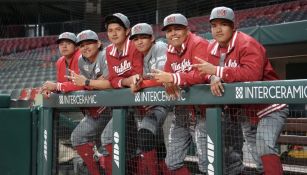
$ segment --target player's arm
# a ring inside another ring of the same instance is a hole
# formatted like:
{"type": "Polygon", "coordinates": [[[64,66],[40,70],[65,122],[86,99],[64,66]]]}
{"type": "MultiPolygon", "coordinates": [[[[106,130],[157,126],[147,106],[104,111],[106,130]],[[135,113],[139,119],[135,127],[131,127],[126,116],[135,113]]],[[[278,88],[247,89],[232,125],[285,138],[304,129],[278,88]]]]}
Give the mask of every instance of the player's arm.
{"type": "MultiPolygon", "coordinates": [[[[193,67],[190,67],[191,70],[188,72],[181,72],[173,73],[171,74],[172,78],[171,79],[169,74],[168,77],[169,83],[174,83],[175,85],[182,86],[190,86],[195,84],[208,83],[209,81],[209,75],[205,74],[201,74],[198,70],[193,67]]],[[[198,57],[203,59],[206,60],[207,56],[206,52],[203,51],[206,50],[208,44],[206,43],[208,42],[200,42],[193,50],[191,55],[192,63],[198,62],[198,60],[195,60],[195,57],[198,57]]],[[[165,65],[165,70],[170,70],[167,72],[170,72],[171,68],[170,63],[169,63],[165,65]]]]}
{"type": "Polygon", "coordinates": [[[240,65],[235,67],[230,67],[216,66],[212,64],[197,58],[199,60],[200,64],[194,64],[193,66],[195,67],[202,73],[213,75],[220,77],[223,81],[228,83],[233,82],[258,81],[257,80],[262,80],[263,71],[263,67],[265,59],[264,55],[266,54],[264,52],[260,47],[258,48],[253,45],[249,44],[250,48],[245,47],[245,48],[241,50],[241,54],[240,65]]]}
{"type": "MultiPolygon", "coordinates": [[[[201,74],[196,68],[192,66],[191,69],[191,71],[187,72],[181,72],[177,74],[176,73],[177,78],[177,82],[174,83],[181,86],[190,86],[196,84],[209,83],[209,77],[211,77],[207,74],[201,74]]],[[[206,41],[202,41],[204,42],[199,42],[196,46],[192,51],[191,57],[192,61],[192,64],[197,63],[198,63],[198,60],[194,59],[198,57],[206,61],[207,59],[207,53],[206,51],[208,46],[208,42],[206,41]]]]}
{"type": "Polygon", "coordinates": [[[98,90],[108,89],[112,88],[111,83],[106,79],[102,76],[95,80],[93,79],[89,79],[84,76],[85,75],[78,74],[73,71],[70,70],[71,74],[71,76],[66,76],[71,79],[74,84],[75,85],[81,87],[86,87],[88,89],[100,89],[98,90]]]}
{"type": "Polygon", "coordinates": [[[88,86],[94,89],[104,90],[105,89],[111,89],[112,87],[110,81],[101,76],[102,77],[100,77],[96,80],[89,79],[89,80],[84,80],[84,86],[86,82],[87,81],[88,81],[88,86]]]}
{"type": "Polygon", "coordinates": [[[253,44],[249,43],[244,47],[240,53],[242,55],[240,61],[240,66],[234,67],[217,67],[217,69],[215,75],[221,77],[224,82],[238,82],[253,81],[257,81],[262,79],[265,59],[265,51],[259,47],[258,47],[253,44]]]}
{"type": "Polygon", "coordinates": [[[121,85],[125,87],[131,87],[131,86],[139,84],[142,80],[141,74],[142,76],[143,72],[143,58],[140,52],[135,51],[133,54],[132,67],[131,73],[132,75],[130,77],[124,78],[121,80],[121,85]]]}

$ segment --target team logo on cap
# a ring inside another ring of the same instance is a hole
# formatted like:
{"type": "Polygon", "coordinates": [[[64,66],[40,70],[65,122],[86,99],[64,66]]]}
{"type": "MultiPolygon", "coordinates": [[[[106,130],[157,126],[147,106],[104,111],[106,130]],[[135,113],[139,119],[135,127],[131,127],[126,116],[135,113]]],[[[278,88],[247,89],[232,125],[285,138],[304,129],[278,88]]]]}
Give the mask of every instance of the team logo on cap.
{"type": "Polygon", "coordinates": [[[64,37],[69,37],[69,34],[67,33],[65,33],[61,36],[64,37]]]}
{"type": "Polygon", "coordinates": [[[134,29],[134,33],[137,33],[142,31],[142,27],[140,26],[135,26],[134,29]]]}
{"type": "Polygon", "coordinates": [[[226,15],[226,9],[219,9],[217,12],[217,16],[220,17],[225,17],[226,15]]]}
{"type": "Polygon", "coordinates": [[[87,39],[88,35],[87,37],[87,34],[84,33],[80,35],[80,39],[82,40],[87,39]]]}
{"type": "Polygon", "coordinates": [[[176,19],[175,16],[172,16],[167,18],[167,23],[175,23],[176,19]]]}

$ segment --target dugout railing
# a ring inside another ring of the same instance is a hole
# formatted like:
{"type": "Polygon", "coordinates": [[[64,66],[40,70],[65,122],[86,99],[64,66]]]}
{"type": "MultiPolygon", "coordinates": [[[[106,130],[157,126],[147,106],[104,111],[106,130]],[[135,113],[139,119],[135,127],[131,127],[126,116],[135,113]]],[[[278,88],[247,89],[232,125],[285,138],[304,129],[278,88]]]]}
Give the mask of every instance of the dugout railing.
{"type": "Polygon", "coordinates": [[[261,82],[240,83],[224,84],[225,92],[222,97],[212,96],[209,85],[197,85],[190,87],[183,87],[181,90],[181,96],[177,99],[169,98],[162,87],[156,88],[149,88],[134,94],[128,89],[99,91],[81,91],[65,94],[52,94],[49,99],[44,99],[40,111],[39,120],[37,164],[37,174],[46,175],[56,174],[54,167],[56,163],[55,144],[54,130],[55,118],[59,119],[59,115],[55,115],[62,111],[71,111],[76,110],[81,107],[89,107],[108,106],[113,107],[113,158],[113,175],[122,175],[126,174],[125,151],[125,132],[126,118],[128,114],[127,109],[128,106],[159,105],[210,105],[211,107],[207,109],[206,113],[207,141],[208,174],[223,175],[223,152],[222,129],[221,117],[222,113],[222,106],[225,104],[272,104],[280,103],[293,104],[307,104],[307,80],[296,80],[261,82]]]}

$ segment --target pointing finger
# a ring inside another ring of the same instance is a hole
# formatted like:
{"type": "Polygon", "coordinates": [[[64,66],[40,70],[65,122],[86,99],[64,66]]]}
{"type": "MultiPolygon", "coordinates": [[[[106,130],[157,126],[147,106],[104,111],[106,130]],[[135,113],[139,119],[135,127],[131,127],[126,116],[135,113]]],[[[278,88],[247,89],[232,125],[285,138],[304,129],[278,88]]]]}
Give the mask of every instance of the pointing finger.
{"type": "Polygon", "coordinates": [[[207,62],[200,58],[196,56],[194,58],[199,62],[202,64],[203,63],[207,63],[207,62]]]}

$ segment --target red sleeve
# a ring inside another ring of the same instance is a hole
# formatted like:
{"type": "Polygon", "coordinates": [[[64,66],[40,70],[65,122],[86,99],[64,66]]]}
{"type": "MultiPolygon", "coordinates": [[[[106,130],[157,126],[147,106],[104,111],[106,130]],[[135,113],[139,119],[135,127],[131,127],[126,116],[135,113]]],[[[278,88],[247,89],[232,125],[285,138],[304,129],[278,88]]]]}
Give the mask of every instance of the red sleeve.
{"type": "Polygon", "coordinates": [[[108,66],[109,76],[109,80],[113,88],[122,88],[121,82],[123,78],[118,76],[114,70],[113,68],[112,61],[111,63],[110,59],[108,59],[108,66]]]}
{"type": "Polygon", "coordinates": [[[130,75],[135,75],[137,74],[142,75],[143,73],[143,57],[141,53],[137,51],[135,51],[133,55],[132,68],[132,74],[130,75]]]}
{"type": "Polygon", "coordinates": [[[174,84],[176,84],[180,86],[190,86],[196,84],[210,83],[209,82],[209,76],[204,74],[202,76],[197,70],[193,69],[189,72],[185,72],[175,73],[173,75],[173,79],[177,81],[174,81],[174,84]]]}
{"type": "Polygon", "coordinates": [[[57,83],[57,90],[62,92],[66,92],[64,93],[68,92],[82,90],[84,90],[84,86],[77,86],[72,83],[73,82],[68,81],[67,82],[59,83],[57,83]]]}
{"type": "Polygon", "coordinates": [[[162,86],[162,83],[160,83],[155,80],[143,80],[140,84],[140,88],[142,89],[150,87],[153,87],[162,86]]]}
{"type": "MultiPolygon", "coordinates": [[[[130,72],[130,76],[133,75],[138,74],[142,75],[143,71],[143,59],[141,53],[135,51],[132,55],[134,57],[130,58],[132,63],[132,69],[130,72]]],[[[122,86],[121,81],[125,78],[129,78],[127,77],[119,77],[115,71],[114,72],[113,66],[111,61],[109,61],[110,59],[108,60],[109,76],[109,80],[111,83],[112,87],[116,89],[121,88],[122,88],[122,86]]]]}
{"type": "MultiPolygon", "coordinates": [[[[77,86],[75,85],[65,77],[64,76],[66,73],[66,65],[62,63],[66,63],[64,62],[59,60],[56,65],[57,69],[57,86],[56,90],[59,91],[66,93],[64,92],[68,92],[82,90],[85,88],[82,86],[77,86]]],[[[75,53],[74,57],[72,61],[73,61],[70,66],[70,69],[77,73],[79,73],[78,63],[79,53],[78,51],[77,53],[75,53]]]]}
{"type": "MultiPolygon", "coordinates": [[[[188,86],[196,84],[208,83],[209,81],[209,76],[207,75],[202,75],[194,68],[192,68],[191,71],[187,72],[182,72],[173,74],[174,84],[176,84],[180,86],[188,86]]],[[[208,42],[206,41],[200,41],[191,51],[191,56],[192,64],[198,63],[198,61],[194,58],[196,57],[200,58],[206,61],[208,61],[206,51],[208,46],[208,42]]]]}
{"type": "Polygon", "coordinates": [[[60,59],[61,59],[60,57],[56,63],[56,80],[57,82],[61,81],[61,79],[60,74],[61,76],[60,69],[60,59]]]}
{"type": "Polygon", "coordinates": [[[164,70],[166,72],[168,72],[173,73],[173,69],[172,69],[171,65],[173,61],[172,60],[172,56],[168,51],[167,53],[167,59],[165,63],[164,70]]]}
{"type": "Polygon", "coordinates": [[[228,83],[233,82],[238,82],[255,81],[262,80],[263,75],[264,63],[266,58],[264,48],[260,46],[256,43],[247,42],[239,54],[240,58],[240,66],[234,67],[223,67],[217,66],[217,68],[216,75],[222,78],[224,82],[228,83]]]}

